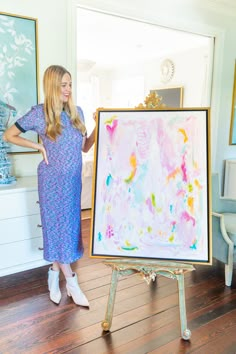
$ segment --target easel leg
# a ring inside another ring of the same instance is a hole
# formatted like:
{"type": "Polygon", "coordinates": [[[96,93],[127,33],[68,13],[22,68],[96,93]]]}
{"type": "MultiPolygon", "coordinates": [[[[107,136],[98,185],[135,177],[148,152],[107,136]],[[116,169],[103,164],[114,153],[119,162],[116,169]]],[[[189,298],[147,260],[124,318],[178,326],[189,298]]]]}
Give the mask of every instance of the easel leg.
{"type": "Polygon", "coordinates": [[[116,290],[117,289],[118,277],[119,272],[118,271],[113,269],[112,274],[112,276],[110,288],[108,301],[107,305],[107,309],[105,317],[105,319],[101,324],[104,331],[109,331],[110,328],[112,323],[113,312],[115,300],[116,290]]]}
{"type": "Polygon", "coordinates": [[[181,331],[181,335],[184,340],[189,340],[191,336],[191,332],[187,327],[186,309],[185,302],[185,297],[184,278],[184,274],[181,274],[177,276],[178,281],[179,297],[179,301],[180,319],[181,331]]]}

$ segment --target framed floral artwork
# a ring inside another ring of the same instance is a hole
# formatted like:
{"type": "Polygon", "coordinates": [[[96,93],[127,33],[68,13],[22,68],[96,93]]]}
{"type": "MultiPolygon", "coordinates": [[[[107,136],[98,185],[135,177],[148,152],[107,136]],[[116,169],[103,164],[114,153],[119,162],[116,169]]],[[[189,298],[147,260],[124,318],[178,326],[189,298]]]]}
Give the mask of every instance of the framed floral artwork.
{"type": "MultiPolygon", "coordinates": [[[[7,121],[7,126],[11,126],[17,119],[23,115],[34,105],[38,104],[38,64],[37,41],[37,19],[0,12],[0,96],[0,110],[5,114],[7,121]]],[[[35,152],[35,150],[25,148],[10,144],[10,153],[18,153],[35,152]]],[[[39,136],[33,132],[26,132],[25,137],[37,142],[39,136]]]]}

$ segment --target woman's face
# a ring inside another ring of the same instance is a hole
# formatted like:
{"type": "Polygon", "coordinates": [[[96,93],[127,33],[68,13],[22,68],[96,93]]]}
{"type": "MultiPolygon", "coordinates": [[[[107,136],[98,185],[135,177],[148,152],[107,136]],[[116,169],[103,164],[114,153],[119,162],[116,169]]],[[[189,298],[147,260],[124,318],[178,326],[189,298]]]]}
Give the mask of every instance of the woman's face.
{"type": "Polygon", "coordinates": [[[62,78],[61,85],[61,99],[63,103],[68,101],[70,94],[71,96],[72,83],[70,75],[67,73],[65,73],[62,78]]]}

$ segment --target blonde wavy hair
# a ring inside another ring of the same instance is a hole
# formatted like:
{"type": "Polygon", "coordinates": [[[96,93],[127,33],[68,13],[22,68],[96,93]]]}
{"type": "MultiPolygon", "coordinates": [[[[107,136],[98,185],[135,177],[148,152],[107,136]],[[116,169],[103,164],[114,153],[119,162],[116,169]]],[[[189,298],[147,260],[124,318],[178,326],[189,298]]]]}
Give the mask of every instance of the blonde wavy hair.
{"type": "Polygon", "coordinates": [[[44,109],[46,124],[46,135],[50,140],[55,141],[58,136],[61,135],[63,127],[62,125],[60,116],[63,109],[67,112],[70,117],[71,122],[73,127],[81,131],[82,135],[86,135],[86,128],[81,119],[78,112],[76,107],[73,101],[72,95],[70,95],[68,101],[63,103],[61,100],[61,85],[63,76],[67,73],[71,78],[71,75],[64,67],[56,65],[52,65],[45,70],[43,81],[43,85],[45,98],[44,103],[44,109]]]}

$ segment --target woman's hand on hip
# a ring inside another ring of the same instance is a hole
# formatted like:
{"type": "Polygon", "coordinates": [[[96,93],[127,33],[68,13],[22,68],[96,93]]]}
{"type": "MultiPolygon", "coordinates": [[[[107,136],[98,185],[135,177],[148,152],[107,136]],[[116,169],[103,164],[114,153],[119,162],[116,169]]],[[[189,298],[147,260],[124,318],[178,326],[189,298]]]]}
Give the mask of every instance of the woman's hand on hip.
{"type": "Polygon", "coordinates": [[[44,160],[47,165],[49,164],[47,156],[47,153],[45,148],[43,144],[39,144],[39,151],[42,153],[43,157],[44,160]]]}

